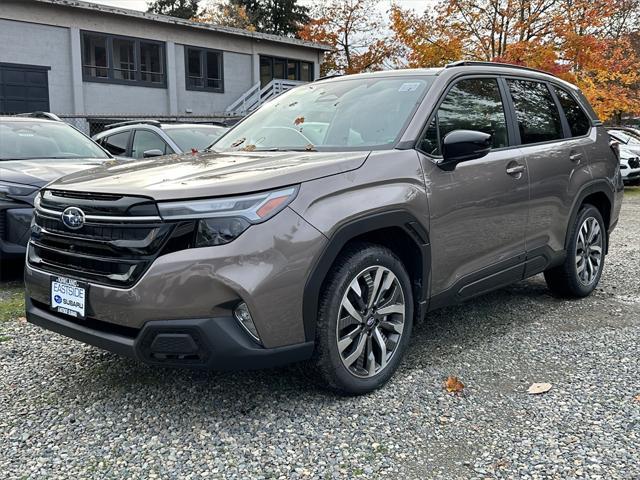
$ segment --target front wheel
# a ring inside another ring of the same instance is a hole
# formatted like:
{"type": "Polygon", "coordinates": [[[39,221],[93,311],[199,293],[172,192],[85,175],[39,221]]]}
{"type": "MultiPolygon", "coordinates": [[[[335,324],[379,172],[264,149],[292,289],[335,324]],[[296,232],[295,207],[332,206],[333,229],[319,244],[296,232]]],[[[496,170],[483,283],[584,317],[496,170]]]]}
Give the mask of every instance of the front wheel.
{"type": "Polygon", "coordinates": [[[410,279],[402,262],[392,251],[381,246],[369,244],[359,244],[351,247],[343,253],[335,263],[323,288],[320,300],[314,360],[317,371],[329,386],[344,393],[361,394],[375,390],[388,381],[398,367],[406,351],[413,324],[413,300],[410,279]]]}
{"type": "Polygon", "coordinates": [[[569,239],[566,258],[563,264],[548,270],[544,272],[545,279],[552,292],[558,295],[566,297],[584,297],[589,295],[597,286],[603,271],[607,239],[606,230],[603,219],[598,209],[588,203],[581,208],[569,233],[569,239]]]}

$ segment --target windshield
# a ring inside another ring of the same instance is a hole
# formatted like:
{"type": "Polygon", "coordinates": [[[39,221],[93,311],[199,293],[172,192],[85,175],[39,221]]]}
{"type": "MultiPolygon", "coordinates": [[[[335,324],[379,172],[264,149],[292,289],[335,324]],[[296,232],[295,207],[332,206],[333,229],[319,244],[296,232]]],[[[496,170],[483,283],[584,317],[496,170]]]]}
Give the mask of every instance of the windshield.
{"type": "Polygon", "coordinates": [[[219,139],[222,135],[228,131],[228,128],[216,126],[199,126],[197,127],[164,127],[163,129],[166,133],[178,146],[184,152],[188,152],[193,149],[200,150],[204,149],[219,139]]]}
{"type": "Polygon", "coordinates": [[[95,158],[103,159],[110,158],[97,144],[67,124],[59,122],[43,122],[36,120],[32,121],[3,121],[0,125],[0,160],[53,159],[95,158]]]}
{"type": "Polygon", "coordinates": [[[262,107],[212,146],[217,150],[313,150],[317,149],[366,150],[392,147],[395,143],[433,81],[433,77],[428,76],[416,77],[395,77],[348,78],[332,82],[312,83],[298,87],[276,98],[262,107]]]}
{"type": "Polygon", "coordinates": [[[626,131],[610,129],[609,132],[615,139],[623,143],[636,146],[640,145],[640,136],[635,135],[630,132],[626,131]]]}

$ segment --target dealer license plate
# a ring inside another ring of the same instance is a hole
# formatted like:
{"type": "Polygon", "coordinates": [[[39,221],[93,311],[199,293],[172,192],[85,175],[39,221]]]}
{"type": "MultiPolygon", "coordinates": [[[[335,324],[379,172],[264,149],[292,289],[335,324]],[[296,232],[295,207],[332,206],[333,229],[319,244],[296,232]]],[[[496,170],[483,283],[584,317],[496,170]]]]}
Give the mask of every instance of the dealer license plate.
{"type": "Polygon", "coordinates": [[[78,281],[64,277],[51,277],[51,308],[58,312],[81,319],[85,318],[85,310],[87,290],[87,285],[78,281]]]}

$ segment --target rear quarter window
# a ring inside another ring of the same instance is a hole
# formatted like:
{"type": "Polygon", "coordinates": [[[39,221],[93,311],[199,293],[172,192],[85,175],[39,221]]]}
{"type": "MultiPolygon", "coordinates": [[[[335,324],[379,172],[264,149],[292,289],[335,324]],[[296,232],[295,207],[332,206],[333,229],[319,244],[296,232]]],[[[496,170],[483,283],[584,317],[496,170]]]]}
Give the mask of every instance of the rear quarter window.
{"type": "Polygon", "coordinates": [[[589,131],[592,123],[582,108],[570,93],[560,87],[554,86],[554,88],[569,125],[572,136],[575,137],[586,135],[589,131]]]}

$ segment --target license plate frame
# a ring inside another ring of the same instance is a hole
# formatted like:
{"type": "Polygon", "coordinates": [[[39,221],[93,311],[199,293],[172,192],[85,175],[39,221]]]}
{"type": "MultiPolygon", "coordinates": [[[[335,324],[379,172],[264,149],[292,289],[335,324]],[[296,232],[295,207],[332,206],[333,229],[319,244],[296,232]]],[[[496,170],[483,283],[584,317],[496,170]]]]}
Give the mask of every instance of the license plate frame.
{"type": "Polygon", "coordinates": [[[51,309],[59,313],[82,320],[86,318],[88,291],[89,293],[89,284],[71,278],[62,276],[50,276],[50,305],[51,309]]]}

